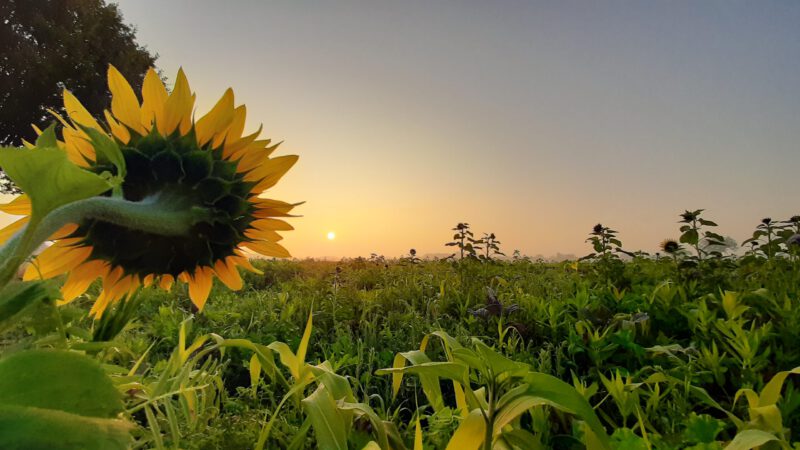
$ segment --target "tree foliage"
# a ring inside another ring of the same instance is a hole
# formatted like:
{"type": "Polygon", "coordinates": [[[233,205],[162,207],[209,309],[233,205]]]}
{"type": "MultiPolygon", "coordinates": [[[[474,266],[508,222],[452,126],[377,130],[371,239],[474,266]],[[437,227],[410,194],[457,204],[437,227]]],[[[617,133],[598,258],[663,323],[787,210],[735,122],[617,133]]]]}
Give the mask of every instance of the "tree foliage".
{"type": "MultiPolygon", "coordinates": [[[[4,0],[0,5],[0,145],[21,145],[22,139],[33,140],[32,123],[43,129],[54,119],[46,110],[52,109],[63,114],[61,92],[65,88],[73,92],[94,116],[100,117],[111,101],[106,82],[106,72],[109,64],[114,64],[137,89],[147,69],[153,65],[156,57],[136,42],[134,29],[124,23],[118,7],[103,0],[4,0]]],[[[10,186],[0,178],[0,191],[7,191],[10,186]]]]}

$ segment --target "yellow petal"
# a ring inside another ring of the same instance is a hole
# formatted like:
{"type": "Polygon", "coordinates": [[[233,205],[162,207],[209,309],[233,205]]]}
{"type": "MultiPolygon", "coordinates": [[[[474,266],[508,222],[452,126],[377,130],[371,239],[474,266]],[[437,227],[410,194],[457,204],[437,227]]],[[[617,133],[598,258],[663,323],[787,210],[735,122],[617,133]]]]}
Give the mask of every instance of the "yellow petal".
{"type": "MultiPolygon", "coordinates": [[[[228,159],[239,159],[252,150],[260,150],[264,151],[266,146],[272,141],[269,139],[253,140],[253,141],[244,145],[240,145],[242,140],[246,138],[243,138],[227,146],[225,153],[228,157],[228,159]]],[[[258,130],[259,135],[263,126],[260,126],[258,130]]],[[[251,135],[247,137],[253,136],[251,135]]]]}
{"type": "Polygon", "coordinates": [[[63,239],[71,235],[78,229],[78,225],[73,223],[68,223],[61,228],[49,237],[48,240],[56,240],[63,239]]]}
{"type": "Polygon", "coordinates": [[[144,277],[142,281],[142,285],[146,288],[150,287],[153,283],[155,278],[155,275],[151,274],[149,274],[144,277]]]}
{"type": "Polygon", "coordinates": [[[108,123],[112,133],[115,137],[123,143],[126,144],[130,141],[130,133],[127,127],[117,122],[109,111],[105,109],[104,113],[107,123],[108,123]]]}
{"type": "Polygon", "coordinates": [[[143,100],[141,109],[142,117],[142,123],[148,130],[152,129],[153,120],[157,123],[163,121],[165,104],[168,98],[168,93],[161,80],[154,69],[150,68],[147,72],[144,79],[142,87],[142,98],[143,100]]]}
{"type": "Polygon", "coordinates": [[[237,265],[244,268],[252,273],[263,274],[263,272],[253,266],[250,261],[246,254],[242,250],[239,249],[235,250],[236,255],[228,257],[237,265]]]}
{"type": "Polygon", "coordinates": [[[188,281],[189,287],[189,296],[192,301],[199,310],[202,310],[210,293],[213,282],[213,272],[211,268],[207,267],[200,267],[195,270],[194,275],[190,276],[188,281]]]}
{"type": "Polygon", "coordinates": [[[224,134],[234,117],[234,95],[232,89],[228,88],[220,99],[212,109],[204,116],[198,120],[195,126],[196,137],[198,145],[202,146],[218,134],[224,134]]]}
{"type": "Polygon", "coordinates": [[[131,276],[125,276],[121,267],[114,267],[103,279],[103,286],[102,291],[91,308],[89,314],[95,317],[99,317],[107,307],[115,302],[125,294],[130,286],[131,276]]]}
{"type": "Polygon", "coordinates": [[[246,238],[256,241],[267,241],[276,242],[280,241],[284,238],[276,232],[272,230],[263,230],[251,228],[245,231],[244,234],[246,238]]]}
{"type": "Polygon", "coordinates": [[[32,213],[30,200],[28,196],[24,194],[17,197],[10,202],[6,204],[0,204],[0,211],[8,214],[15,215],[29,215],[32,213]]]}
{"type": "Polygon", "coordinates": [[[260,219],[252,222],[250,225],[252,227],[261,230],[289,231],[294,229],[290,224],[282,220],[274,219],[260,219]]]}
{"type": "MultiPolygon", "coordinates": [[[[187,135],[193,126],[193,120],[194,118],[191,110],[190,112],[182,118],[179,126],[179,130],[181,135],[187,135]]],[[[191,105],[194,105],[196,101],[196,94],[192,94],[191,99],[191,105]]]]}
{"type": "Polygon", "coordinates": [[[296,206],[303,203],[291,204],[280,201],[256,198],[249,201],[256,207],[252,214],[255,218],[262,219],[274,217],[296,217],[288,213],[296,206]]]}
{"type": "Polygon", "coordinates": [[[266,241],[256,241],[252,242],[245,242],[240,245],[265,256],[269,256],[283,258],[291,257],[290,253],[283,247],[277,243],[266,241]]]}
{"type": "Polygon", "coordinates": [[[159,286],[162,290],[169,291],[170,291],[172,286],[174,282],[174,277],[171,275],[166,274],[168,275],[162,275],[159,282],[159,286]]]}
{"type": "Polygon", "coordinates": [[[79,296],[83,294],[94,281],[99,277],[106,277],[108,270],[108,264],[103,261],[97,260],[91,260],[82,264],[70,271],[68,276],[61,290],[63,299],[58,304],[69,303],[79,296]]]}
{"type": "Polygon", "coordinates": [[[227,147],[232,143],[240,140],[244,128],[246,116],[246,106],[242,105],[233,109],[233,114],[232,119],[226,130],[226,132],[217,134],[212,142],[212,148],[218,148],[224,141],[227,147]]]}
{"type": "Polygon", "coordinates": [[[94,118],[71,92],[65,89],[63,92],[64,108],[68,115],[75,123],[102,131],[102,127],[97,122],[94,118]]]}
{"type": "Polygon", "coordinates": [[[12,237],[19,231],[28,223],[29,219],[27,216],[18,220],[7,226],[0,231],[0,244],[3,244],[12,237]]]}
{"type": "Polygon", "coordinates": [[[261,192],[275,185],[282,177],[298,160],[298,156],[294,155],[287,155],[279,157],[272,158],[260,166],[249,172],[244,177],[244,181],[256,181],[257,183],[251,192],[261,192]]]}
{"type": "Polygon", "coordinates": [[[228,159],[233,160],[237,160],[237,172],[244,173],[251,171],[269,159],[269,154],[262,148],[258,148],[254,146],[249,146],[246,150],[230,156],[228,159]]]}
{"type": "Polygon", "coordinates": [[[108,74],[108,85],[112,95],[111,110],[116,118],[125,125],[142,135],[146,134],[146,131],[142,125],[141,120],[141,110],[138,99],[130,85],[124,77],[113,65],[109,65],[108,74]]]}
{"type": "Polygon", "coordinates": [[[88,167],[87,161],[94,161],[96,157],[95,151],[86,134],[79,130],[74,129],[70,127],[63,127],[62,133],[65,144],[65,149],[70,160],[83,167],[88,167]]]}
{"type": "Polygon", "coordinates": [[[215,264],[214,271],[219,279],[231,290],[238,290],[242,288],[243,282],[234,262],[230,257],[229,257],[224,260],[218,260],[215,264]]]}
{"type": "Polygon", "coordinates": [[[194,102],[194,98],[183,70],[179,69],[175,85],[165,104],[164,111],[164,118],[162,122],[157,122],[157,126],[160,133],[165,136],[170,135],[187,117],[190,122],[194,102]]]}
{"type": "Polygon", "coordinates": [[[82,240],[80,239],[65,239],[47,248],[34,259],[27,267],[23,276],[23,281],[28,281],[38,279],[49,279],[67,273],[86,261],[92,252],[92,248],[87,246],[83,247],[73,246],[82,240]]]}

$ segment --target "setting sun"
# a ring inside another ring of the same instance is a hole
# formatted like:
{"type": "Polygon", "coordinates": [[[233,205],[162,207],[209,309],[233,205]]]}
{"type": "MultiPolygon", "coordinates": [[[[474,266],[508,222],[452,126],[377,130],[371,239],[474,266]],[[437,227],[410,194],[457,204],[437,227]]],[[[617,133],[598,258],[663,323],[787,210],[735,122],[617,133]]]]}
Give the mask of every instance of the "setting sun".
{"type": "Polygon", "coordinates": [[[333,240],[337,237],[336,236],[335,232],[331,231],[327,233],[327,239],[329,240],[333,240]]]}

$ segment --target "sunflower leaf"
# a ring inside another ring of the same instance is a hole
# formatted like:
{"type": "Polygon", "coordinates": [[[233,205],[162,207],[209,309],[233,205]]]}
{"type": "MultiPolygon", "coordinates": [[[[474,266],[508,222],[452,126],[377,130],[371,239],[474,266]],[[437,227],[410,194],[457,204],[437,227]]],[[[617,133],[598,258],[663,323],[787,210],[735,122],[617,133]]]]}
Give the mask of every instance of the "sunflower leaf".
{"type": "Polygon", "coordinates": [[[100,194],[110,189],[111,185],[100,176],[79,167],[69,161],[65,152],[57,148],[48,148],[27,149],[13,148],[0,148],[0,165],[11,179],[31,198],[33,214],[32,222],[40,220],[51,211],[63,205],[100,194]]]}
{"type": "Polygon", "coordinates": [[[58,449],[125,449],[130,441],[129,424],[116,417],[124,409],[119,393],[98,363],[87,357],[74,352],[46,350],[32,350],[17,353],[0,360],[0,431],[0,448],[7,449],[49,448],[58,449]]]}
{"type": "Polygon", "coordinates": [[[0,331],[13,322],[12,319],[25,310],[45,300],[59,298],[58,290],[53,287],[50,283],[43,281],[30,281],[32,282],[10,283],[0,290],[0,331]]]}

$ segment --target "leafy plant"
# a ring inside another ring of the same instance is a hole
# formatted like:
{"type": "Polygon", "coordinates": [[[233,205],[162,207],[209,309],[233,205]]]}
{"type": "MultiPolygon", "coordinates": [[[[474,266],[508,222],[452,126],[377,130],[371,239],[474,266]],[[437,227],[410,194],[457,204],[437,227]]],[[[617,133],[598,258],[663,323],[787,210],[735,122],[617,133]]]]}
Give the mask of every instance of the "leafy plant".
{"type": "Polygon", "coordinates": [[[681,219],[679,222],[685,224],[680,227],[681,234],[680,241],[694,248],[696,253],[696,259],[700,262],[709,257],[720,257],[723,255],[717,250],[710,250],[709,247],[721,246],[726,247],[725,238],[717,233],[704,229],[704,227],[716,227],[717,223],[700,217],[704,209],[700,209],[692,211],[687,210],[680,215],[681,219]]]}
{"type": "Polygon", "coordinates": [[[529,365],[510,360],[476,339],[472,339],[472,348],[462,346],[445,332],[436,332],[424,338],[419,351],[400,353],[395,357],[393,368],[379,370],[377,374],[392,375],[393,393],[397,394],[404,374],[419,375],[426,397],[435,411],[445,407],[439,384],[440,379],[451,380],[455,394],[456,406],[464,418],[447,445],[447,449],[492,449],[496,443],[519,446],[519,444],[538,442],[534,435],[520,426],[521,416],[534,407],[551,406],[575,415],[583,420],[587,443],[590,448],[610,448],[607,435],[591,407],[581,395],[570,385],[552,376],[532,371],[529,365]],[[438,337],[443,343],[447,360],[443,362],[432,362],[425,353],[430,336],[438,337]],[[473,390],[473,385],[481,386],[473,390]]]}
{"type": "Polygon", "coordinates": [[[468,223],[459,223],[451,230],[456,232],[453,236],[453,241],[447,243],[444,245],[458,247],[460,254],[460,259],[468,258],[469,259],[478,259],[478,252],[482,249],[480,240],[474,238],[474,235],[468,223]]]}

